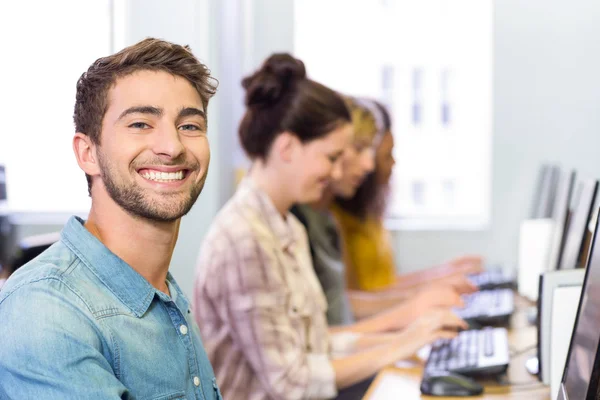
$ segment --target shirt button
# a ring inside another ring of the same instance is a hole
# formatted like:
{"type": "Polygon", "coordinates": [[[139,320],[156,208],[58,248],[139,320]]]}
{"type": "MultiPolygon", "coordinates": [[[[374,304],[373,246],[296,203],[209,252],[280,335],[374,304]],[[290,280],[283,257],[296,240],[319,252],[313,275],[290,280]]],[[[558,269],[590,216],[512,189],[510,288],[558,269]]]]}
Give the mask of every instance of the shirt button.
{"type": "Polygon", "coordinates": [[[188,332],[188,330],[187,326],[183,325],[181,325],[179,329],[182,335],[186,335],[188,332]]]}
{"type": "Polygon", "coordinates": [[[195,376],[193,379],[193,382],[195,386],[199,386],[200,385],[200,381],[199,377],[195,376]]]}

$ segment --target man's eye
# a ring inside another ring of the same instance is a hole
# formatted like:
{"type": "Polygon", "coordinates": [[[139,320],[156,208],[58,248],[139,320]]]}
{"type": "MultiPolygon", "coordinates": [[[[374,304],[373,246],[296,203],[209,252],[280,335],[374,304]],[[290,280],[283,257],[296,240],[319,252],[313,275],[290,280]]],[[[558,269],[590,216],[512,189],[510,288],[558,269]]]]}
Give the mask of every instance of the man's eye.
{"type": "Polygon", "coordinates": [[[184,130],[193,131],[198,131],[201,129],[197,126],[192,124],[188,124],[180,126],[180,129],[184,130]]]}
{"type": "Polygon", "coordinates": [[[145,123],[141,122],[135,122],[131,124],[128,127],[136,129],[144,129],[149,128],[149,125],[145,123]]]}

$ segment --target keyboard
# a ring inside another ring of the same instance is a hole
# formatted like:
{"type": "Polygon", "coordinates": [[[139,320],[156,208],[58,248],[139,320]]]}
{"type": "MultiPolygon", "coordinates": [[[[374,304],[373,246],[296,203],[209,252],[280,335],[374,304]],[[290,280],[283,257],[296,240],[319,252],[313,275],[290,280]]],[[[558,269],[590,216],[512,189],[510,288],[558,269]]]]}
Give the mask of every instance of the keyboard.
{"type": "Polygon", "coordinates": [[[467,376],[490,375],[498,375],[505,372],[509,363],[509,354],[508,337],[506,328],[495,328],[487,327],[480,330],[466,330],[461,332],[454,339],[440,339],[433,343],[425,366],[424,375],[447,371],[467,376]]]}
{"type": "Polygon", "coordinates": [[[508,273],[501,268],[495,267],[497,268],[491,268],[481,273],[470,275],[469,278],[480,290],[484,290],[502,288],[516,288],[516,280],[514,274],[508,273]]]}
{"type": "Polygon", "coordinates": [[[485,325],[486,324],[504,324],[508,323],[510,317],[514,311],[514,292],[510,289],[496,289],[476,292],[468,295],[463,295],[463,299],[465,303],[465,307],[454,310],[457,315],[467,321],[485,325]]]}

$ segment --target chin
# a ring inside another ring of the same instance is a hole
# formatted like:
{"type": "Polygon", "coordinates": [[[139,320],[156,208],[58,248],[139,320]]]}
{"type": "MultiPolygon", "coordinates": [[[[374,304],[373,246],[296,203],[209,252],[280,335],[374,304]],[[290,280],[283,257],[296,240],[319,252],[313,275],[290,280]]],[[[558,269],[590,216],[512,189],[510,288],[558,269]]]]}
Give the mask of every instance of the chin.
{"type": "Polygon", "coordinates": [[[347,200],[352,198],[355,194],[357,189],[351,188],[347,188],[347,189],[339,191],[336,195],[341,198],[347,200]]]}

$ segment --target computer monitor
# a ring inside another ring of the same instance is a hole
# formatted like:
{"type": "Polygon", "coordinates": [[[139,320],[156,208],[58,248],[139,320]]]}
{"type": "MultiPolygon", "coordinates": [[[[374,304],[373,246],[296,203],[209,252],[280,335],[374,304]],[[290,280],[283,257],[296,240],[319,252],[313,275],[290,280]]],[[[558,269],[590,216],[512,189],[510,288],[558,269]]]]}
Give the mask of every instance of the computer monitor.
{"type": "Polygon", "coordinates": [[[551,271],[546,272],[540,276],[540,288],[538,300],[538,319],[537,323],[538,339],[538,376],[540,380],[546,384],[550,384],[551,375],[550,374],[551,370],[550,366],[552,346],[551,339],[551,330],[553,310],[555,305],[553,302],[554,297],[554,293],[557,288],[574,287],[581,288],[585,274],[585,269],[569,269],[571,270],[551,271]]]}
{"type": "Polygon", "coordinates": [[[570,203],[576,179],[576,173],[573,169],[572,171],[563,171],[561,172],[553,210],[554,230],[550,251],[549,260],[549,269],[554,270],[559,269],[561,259],[566,235],[565,234],[569,212],[570,203]]]}
{"type": "Polygon", "coordinates": [[[588,400],[596,399],[600,375],[600,360],[598,356],[598,346],[600,339],[600,247],[598,243],[600,237],[597,233],[597,224],[590,256],[586,270],[583,285],[567,358],[559,391],[558,400],[588,400]]]}
{"type": "Polygon", "coordinates": [[[559,266],[559,269],[567,269],[580,267],[579,261],[584,244],[584,240],[587,229],[588,222],[590,219],[598,188],[598,181],[594,179],[587,179],[579,182],[576,191],[576,197],[574,200],[574,206],[571,210],[571,214],[569,219],[563,252],[559,266]]]}
{"type": "Polygon", "coordinates": [[[538,181],[534,195],[532,214],[532,219],[549,218],[553,215],[552,214],[556,191],[560,173],[560,169],[556,166],[550,165],[543,165],[540,170],[538,181]]]}

